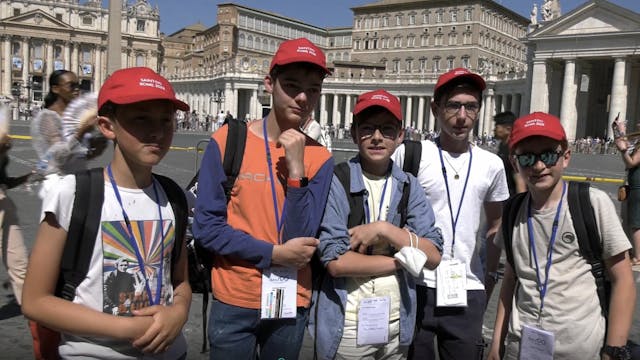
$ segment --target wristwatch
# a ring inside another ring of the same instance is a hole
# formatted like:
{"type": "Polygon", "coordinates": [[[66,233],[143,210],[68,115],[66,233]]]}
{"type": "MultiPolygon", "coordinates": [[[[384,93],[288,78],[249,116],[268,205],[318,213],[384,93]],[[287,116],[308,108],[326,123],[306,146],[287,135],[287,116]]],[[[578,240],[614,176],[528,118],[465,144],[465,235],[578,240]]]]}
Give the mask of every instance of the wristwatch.
{"type": "Polygon", "coordinates": [[[306,177],[301,177],[299,178],[287,178],[287,186],[300,188],[301,187],[306,187],[308,184],[308,178],[306,177]]]}
{"type": "Polygon", "coordinates": [[[627,345],[623,346],[615,346],[605,345],[603,349],[603,353],[609,355],[611,359],[618,360],[632,360],[630,349],[627,345]]]}

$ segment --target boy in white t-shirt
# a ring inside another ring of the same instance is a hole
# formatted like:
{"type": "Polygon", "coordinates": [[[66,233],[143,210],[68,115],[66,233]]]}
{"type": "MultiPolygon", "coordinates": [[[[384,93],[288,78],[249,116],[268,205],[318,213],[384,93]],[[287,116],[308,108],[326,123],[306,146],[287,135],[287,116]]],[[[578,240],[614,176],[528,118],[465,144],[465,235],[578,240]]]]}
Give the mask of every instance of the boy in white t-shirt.
{"type": "MultiPolygon", "coordinates": [[[[477,359],[484,347],[482,336],[482,324],[487,300],[494,285],[500,253],[491,241],[499,227],[503,202],[509,195],[503,164],[498,156],[470,143],[469,136],[479,118],[482,101],[482,93],[486,86],[482,77],[462,68],[457,68],[441,75],[436,83],[431,109],[441,127],[440,135],[434,141],[422,141],[422,150],[417,178],[424,189],[436,215],[436,225],[442,230],[444,247],[439,273],[425,270],[417,288],[418,301],[417,332],[409,357],[416,359],[434,359],[437,351],[439,358],[444,360],[477,359]],[[487,260],[485,269],[481,261],[481,242],[477,240],[483,210],[486,218],[487,260]],[[444,274],[457,274],[453,278],[444,274]]],[[[398,164],[404,164],[405,146],[400,146],[394,155],[394,161],[398,164]]]]}
{"type": "Polygon", "coordinates": [[[98,358],[121,359],[152,358],[185,359],[187,347],[181,330],[187,319],[191,300],[191,290],[188,282],[186,249],[182,240],[180,249],[174,249],[176,219],[163,188],[152,174],[152,168],[159,163],[169,150],[174,132],[176,110],[188,111],[188,105],[177,99],[169,82],[151,69],[139,67],[115,71],[105,82],[98,97],[98,126],[104,136],[115,143],[113,159],[104,172],[104,196],[99,227],[87,275],[75,291],[73,302],[54,296],[74,202],[76,177],[72,174],[62,177],[58,185],[53,187],[43,201],[42,219],[31,257],[24,286],[22,311],[26,316],[42,325],[62,333],[62,340],[58,348],[61,358],[98,358]],[[178,260],[172,265],[173,251],[180,251],[178,260]]]}
{"type": "MultiPolygon", "coordinates": [[[[626,343],[634,311],[636,291],[628,254],[630,244],[622,228],[614,207],[607,194],[591,186],[589,194],[601,241],[603,259],[612,287],[609,304],[608,325],[602,313],[595,280],[589,263],[581,254],[573,219],[568,209],[568,184],[562,180],[563,171],[569,164],[571,156],[565,132],[558,118],[546,113],[536,112],[515,120],[509,143],[512,163],[527,185],[528,192],[516,214],[511,243],[513,266],[506,262],[489,359],[530,359],[534,351],[537,359],[631,359],[626,343]]],[[[494,239],[498,246],[505,247],[502,231],[494,239]]]]}

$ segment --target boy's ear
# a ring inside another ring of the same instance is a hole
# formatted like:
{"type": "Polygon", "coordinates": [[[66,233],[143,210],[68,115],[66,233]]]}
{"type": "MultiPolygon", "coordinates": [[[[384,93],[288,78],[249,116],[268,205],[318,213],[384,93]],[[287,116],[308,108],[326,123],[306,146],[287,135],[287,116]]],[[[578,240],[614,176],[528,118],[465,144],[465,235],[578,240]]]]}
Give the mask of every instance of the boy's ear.
{"type": "Polygon", "coordinates": [[[97,125],[98,128],[105,137],[106,138],[110,140],[115,140],[115,134],[113,128],[113,122],[109,117],[105,116],[98,116],[97,125]]]}
{"type": "Polygon", "coordinates": [[[265,91],[270,94],[274,93],[273,92],[273,88],[275,85],[275,80],[270,76],[272,75],[266,75],[263,82],[265,87],[265,91]]]}
{"type": "Polygon", "coordinates": [[[398,136],[396,140],[396,146],[399,146],[404,140],[405,131],[404,128],[401,128],[399,132],[398,136]]]}

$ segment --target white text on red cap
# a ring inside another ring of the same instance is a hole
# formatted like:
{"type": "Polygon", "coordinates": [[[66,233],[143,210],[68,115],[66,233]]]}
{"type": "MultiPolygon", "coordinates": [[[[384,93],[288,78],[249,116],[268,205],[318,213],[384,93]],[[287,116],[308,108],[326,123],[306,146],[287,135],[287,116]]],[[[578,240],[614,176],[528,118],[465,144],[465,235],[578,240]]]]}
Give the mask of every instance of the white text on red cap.
{"type": "Polygon", "coordinates": [[[371,100],[382,100],[387,102],[391,102],[391,101],[388,97],[384,95],[376,94],[371,97],[371,100]]]}
{"type": "Polygon", "coordinates": [[[296,51],[296,52],[301,53],[305,53],[309,54],[314,57],[317,56],[315,49],[312,48],[307,46],[299,46],[296,51]]]}
{"type": "Polygon", "coordinates": [[[166,90],[165,86],[160,81],[153,79],[145,78],[141,78],[139,84],[139,86],[150,87],[154,87],[160,89],[164,91],[166,90]]]}
{"type": "Polygon", "coordinates": [[[537,126],[544,127],[545,125],[545,124],[544,120],[538,119],[530,119],[525,122],[524,127],[537,126]]]}

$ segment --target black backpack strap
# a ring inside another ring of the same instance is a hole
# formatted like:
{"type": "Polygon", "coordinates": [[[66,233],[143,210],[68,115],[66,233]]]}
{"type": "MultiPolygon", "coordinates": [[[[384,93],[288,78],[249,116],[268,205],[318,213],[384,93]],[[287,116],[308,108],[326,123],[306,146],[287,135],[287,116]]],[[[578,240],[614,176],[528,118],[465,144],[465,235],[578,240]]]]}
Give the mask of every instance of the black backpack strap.
{"type": "Polygon", "coordinates": [[[227,176],[227,180],[224,185],[227,202],[230,200],[231,192],[236,179],[239,173],[243,158],[246,142],[247,130],[247,126],[245,122],[234,119],[229,121],[228,126],[228,132],[226,142],[225,152],[223,160],[223,165],[224,171],[227,176]]]}
{"type": "Polygon", "coordinates": [[[568,198],[569,208],[577,238],[581,254],[591,266],[591,270],[596,282],[597,292],[600,302],[603,314],[607,316],[609,302],[606,275],[606,271],[602,255],[602,248],[594,210],[591,204],[591,200],[589,191],[590,185],[588,182],[577,182],[571,181],[568,185],[568,198]]]}
{"type": "Polygon", "coordinates": [[[505,251],[507,261],[513,270],[515,271],[512,243],[513,233],[517,216],[520,209],[521,208],[527,193],[519,193],[506,200],[503,205],[502,216],[502,223],[501,227],[505,251]]]}
{"type": "Polygon", "coordinates": [[[400,201],[398,205],[398,212],[401,218],[399,227],[402,228],[406,225],[408,216],[408,204],[410,192],[410,182],[408,181],[403,184],[403,190],[402,195],[400,201]]]}
{"type": "Polygon", "coordinates": [[[76,287],[84,280],[88,271],[94,247],[99,226],[104,198],[104,179],[102,167],[76,173],[76,189],[71,218],[60,266],[60,273],[56,289],[55,295],[70,301],[74,300],[76,287]]]}
{"type": "Polygon", "coordinates": [[[172,253],[172,269],[179,259],[182,247],[182,244],[185,238],[186,230],[188,219],[188,207],[185,195],[182,189],[171,179],[162,175],[154,174],[155,179],[159,182],[163,189],[172,208],[175,219],[175,228],[174,247],[172,253]]]}
{"type": "Polygon", "coordinates": [[[403,166],[403,171],[408,172],[412,174],[417,177],[418,172],[421,159],[422,149],[421,141],[405,140],[404,139],[403,143],[405,147],[405,156],[403,166]]]}
{"type": "Polygon", "coordinates": [[[348,229],[365,223],[364,202],[363,193],[351,193],[350,186],[350,169],[347,161],[334,166],[334,173],[338,178],[344,189],[348,200],[350,209],[348,221],[348,229]]]}

